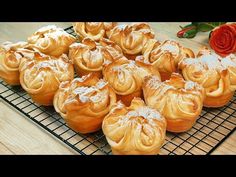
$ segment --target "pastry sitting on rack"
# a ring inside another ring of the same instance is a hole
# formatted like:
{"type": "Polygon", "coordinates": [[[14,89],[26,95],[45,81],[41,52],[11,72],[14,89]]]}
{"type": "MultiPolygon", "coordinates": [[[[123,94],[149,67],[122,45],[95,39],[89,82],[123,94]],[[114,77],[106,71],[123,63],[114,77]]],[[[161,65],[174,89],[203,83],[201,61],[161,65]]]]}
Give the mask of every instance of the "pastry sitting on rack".
{"type": "Polygon", "coordinates": [[[11,85],[20,85],[19,76],[19,68],[22,57],[26,56],[27,57],[32,57],[34,52],[28,49],[27,50],[28,44],[29,43],[21,41],[16,43],[8,42],[3,43],[0,47],[0,77],[7,83],[11,85]]]}
{"type": "Polygon", "coordinates": [[[166,40],[162,42],[161,43],[154,39],[152,39],[147,42],[142,51],[142,55],[139,56],[135,59],[142,61],[146,63],[151,63],[155,68],[159,70],[161,77],[162,81],[164,81],[170,78],[171,73],[176,72],[177,72],[178,67],[178,63],[183,59],[188,57],[194,57],[194,54],[192,50],[188,48],[186,48],[182,46],[176,41],[170,40],[166,40]]]}
{"type": "Polygon", "coordinates": [[[202,85],[205,89],[206,93],[206,97],[204,101],[204,106],[209,107],[220,107],[226,105],[231,99],[236,89],[236,56],[232,54],[227,56],[223,58],[206,48],[202,48],[204,49],[200,50],[196,58],[189,58],[185,59],[180,62],[179,67],[182,71],[183,76],[186,80],[190,80],[198,83],[202,85]]]}
{"type": "Polygon", "coordinates": [[[143,49],[145,45],[149,39],[153,39],[155,36],[153,31],[150,26],[146,23],[131,23],[133,24],[123,25],[119,25],[115,27],[110,31],[108,35],[109,39],[113,41],[119,45],[128,59],[135,59],[136,56],[141,54],[143,49]]]}
{"type": "Polygon", "coordinates": [[[33,101],[41,105],[49,106],[53,104],[53,98],[55,93],[58,89],[61,82],[66,81],[71,81],[74,77],[74,70],[73,66],[69,61],[68,57],[64,54],[59,57],[52,57],[35,51],[33,59],[26,58],[25,56],[22,60],[19,68],[20,72],[20,81],[21,85],[26,92],[30,95],[33,101]]]}
{"type": "Polygon", "coordinates": [[[114,22],[75,22],[77,23],[73,23],[73,28],[76,34],[79,35],[79,36],[81,40],[87,37],[92,39],[93,40],[97,41],[101,39],[102,38],[107,37],[107,32],[108,32],[118,24],[114,22]]]}
{"type": "Polygon", "coordinates": [[[53,56],[58,57],[63,54],[63,53],[68,54],[69,48],[70,45],[76,41],[76,38],[65,31],[61,28],[57,27],[54,25],[50,25],[43,27],[38,30],[28,38],[28,42],[29,42],[31,47],[34,48],[38,49],[41,52],[45,54],[53,56]]]}
{"type": "Polygon", "coordinates": [[[103,74],[104,78],[111,86],[114,90],[117,95],[118,100],[122,100],[123,103],[128,107],[131,101],[134,97],[142,97],[142,87],[143,81],[145,76],[152,75],[156,75],[159,79],[160,77],[159,71],[149,64],[146,64],[138,61],[130,60],[129,60],[125,58],[121,58],[121,59],[115,61],[104,66],[103,70],[103,74]]]}
{"type": "Polygon", "coordinates": [[[163,82],[161,82],[159,78],[155,76],[149,76],[145,77],[145,80],[143,86],[143,92],[145,101],[147,105],[158,110],[167,120],[167,130],[171,132],[184,132],[190,129],[194,124],[196,120],[200,114],[202,109],[205,93],[203,87],[196,83],[191,81],[185,81],[181,75],[177,73],[172,73],[170,79],[163,82]]]}
{"type": "Polygon", "coordinates": [[[156,110],[149,107],[145,105],[144,101],[140,98],[134,98],[131,103],[130,107],[126,107],[123,103],[119,101],[115,106],[113,106],[109,114],[105,117],[103,121],[102,128],[104,134],[112,150],[112,153],[116,155],[155,155],[159,153],[160,149],[163,144],[165,140],[166,130],[166,121],[164,117],[156,110]]]}
{"type": "Polygon", "coordinates": [[[70,46],[69,51],[69,58],[72,62],[73,63],[77,73],[80,77],[88,74],[92,72],[97,74],[100,77],[102,77],[102,70],[104,62],[111,62],[120,58],[124,56],[123,55],[122,51],[118,45],[117,46],[114,42],[107,40],[109,39],[102,38],[98,41],[97,42],[89,38],[84,38],[81,43],[75,43],[70,46]]]}
{"type": "Polygon", "coordinates": [[[80,78],[76,78],[70,82],[69,81],[61,83],[60,87],[56,94],[54,98],[54,105],[55,109],[64,119],[68,125],[70,127],[77,132],[84,133],[89,133],[94,132],[100,129],[104,118],[109,112],[111,108],[116,102],[116,95],[111,87],[104,80],[100,79],[93,73],[89,74],[80,78]]]}

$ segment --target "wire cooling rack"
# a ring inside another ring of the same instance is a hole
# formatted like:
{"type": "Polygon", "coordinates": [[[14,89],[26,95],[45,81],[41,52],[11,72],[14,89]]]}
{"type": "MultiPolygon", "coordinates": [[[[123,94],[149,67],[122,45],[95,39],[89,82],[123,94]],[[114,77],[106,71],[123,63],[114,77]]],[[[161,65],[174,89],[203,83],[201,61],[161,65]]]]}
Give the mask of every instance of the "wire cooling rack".
{"type": "MultiPolygon", "coordinates": [[[[24,115],[29,119],[33,121],[60,140],[62,141],[80,154],[84,155],[101,154],[112,154],[109,146],[102,131],[99,131],[95,133],[83,135],[75,132],[67,126],[58,113],[56,113],[53,107],[46,107],[38,105],[32,101],[28,94],[19,86],[14,86],[14,87],[7,85],[4,81],[0,80],[0,98],[24,115]]],[[[161,155],[177,155],[188,154],[192,155],[203,154],[209,154],[223,142],[229,135],[235,131],[236,127],[236,93],[232,100],[225,106],[221,108],[210,109],[208,108],[204,108],[199,118],[193,128],[187,132],[178,134],[172,133],[167,133],[166,140],[160,152],[161,155]]],[[[75,35],[72,27],[65,29],[69,34],[75,35]]]]}

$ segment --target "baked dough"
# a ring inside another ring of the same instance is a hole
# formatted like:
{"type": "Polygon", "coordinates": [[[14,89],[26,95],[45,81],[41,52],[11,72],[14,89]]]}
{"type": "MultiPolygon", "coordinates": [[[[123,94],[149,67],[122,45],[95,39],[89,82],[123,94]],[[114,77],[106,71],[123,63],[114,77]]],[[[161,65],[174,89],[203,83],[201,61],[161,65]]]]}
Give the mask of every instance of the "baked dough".
{"type": "Polygon", "coordinates": [[[55,109],[65,120],[69,127],[70,127],[77,132],[84,133],[89,133],[94,132],[100,129],[104,118],[109,112],[111,108],[116,102],[116,96],[113,90],[104,80],[100,79],[93,73],[80,78],[76,78],[70,82],[69,81],[61,83],[60,87],[56,94],[54,98],[54,105],[55,109]]]}
{"type": "Polygon", "coordinates": [[[29,57],[31,55],[32,58],[33,53],[34,52],[28,49],[27,50],[28,44],[29,43],[21,41],[16,43],[8,42],[3,43],[0,47],[0,76],[4,81],[10,85],[20,85],[19,76],[19,67],[22,57],[27,56],[25,57],[29,57]]]}
{"type": "Polygon", "coordinates": [[[68,54],[69,48],[70,45],[76,41],[76,38],[65,31],[61,28],[57,27],[54,25],[47,25],[49,26],[45,26],[39,29],[33,34],[29,37],[28,36],[28,41],[31,45],[30,44],[31,48],[35,48],[39,50],[41,52],[45,54],[57,57],[61,56],[63,54],[68,54]]]}
{"type": "Polygon", "coordinates": [[[107,33],[118,24],[115,22],[75,22],[77,23],[73,23],[73,28],[74,30],[79,36],[81,40],[88,37],[89,38],[96,41],[100,40],[102,38],[107,37],[107,33]]]}
{"type": "Polygon", "coordinates": [[[195,122],[202,110],[203,102],[205,94],[204,89],[198,84],[191,81],[185,81],[181,75],[177,73],[172,73],[170,79],[163,82],[161,82],[159,78],[155,76],[149,76],[145,77],[145,80],[143,86],[143,92],[146,104],[152,108],[156,109],[166,118],[167,122],[167,130],[171,132],[184,132],[188,130],[193,126],[195,122]]]}
{"type": "Polygon", "coordinates": [[[156,110],[149,107],[145,105],[144,101],[140,98],[134,98],[131,103],[130,107],[126,107],[122,102],[118,102],[112,109],[109,114],[105,117],[102,125],[102,129],[107,140],[112,149],[112,153],[116,155],[155,155],[159,153],[160,149],[164,142],[166,133],[166,121],[164,117],[156,110]]]}
{"type": "Polygon", "coordinates": [[[179,65],[179,67],[182,71],[183,76],[186,80],[190,80],[198,83],[202,85],[205,89],[206,93],[206,97],[204,101],[204,107],[220,107],[226,105],[231,99],[236,89],[236,56],[233,54],[227,56],[223,58],[206,48],[202,48],[204,49],[200,50],[196,58],[188,58],[183,60],[179,65]]]}
{"type": "Polygon", "coordinates": [[[149,39],[153,39],[155,36],[153,31],[150,26],[146,23],[131,23],[133,24],[123,25],[119,25],[113,28],[108,35],[109,39],[113,41],[119,45],[128,59],[135,59],[136,56],[141,54],[143,49],[145,45],[149,39]]]}
{"type": "Polygon", "coordinates": [[[103,38],[98,41],[97,42],[89,38],[84,38],[81,43],[75,43],[70,46],[69,53],[69,58],[72,62],[73,63],[77,73],[80,77],[86,75],[90,73],[95,73],[100,77],[102,77],[102,70],[104,62],[111,62],[120,58],[123,57],[123,53],[119,46],[114,43],[114,42],[110,41],[107,39],[103,38]]]}
{"type": "Polygon", "coordinates": [[[122,100],[123,103],[128,107],[131,101],[134,97],[141,97],[142,99],[142,87],[143,81],[145,76],[151,75],[155,75],[159,78],[160,78],[159,71],[154,68],[151,65],[140,62],[139,61],[129,60],[125,58],[121,58],[121,59],[115,61],[103,67],[103,74],[104,78],[111,86],[114,90],[117,95],[118,100],[122,100]]]}
{"type": "Polygon", "coordinates": [[[66,81],[71,81],[74,77],[74,72],[73,65],[69,61],[68,57],[64,54],[57,58],[48,56],[41,53],[35,52],[33,60],[28,58],[22,58],[22,60],[19,68],[20,70],[20,81],[21,85],[26,92],[30,95],[34,102],[38,103],[38,104],[47,106],[52,105],[55,92],[57,91],[61,82],[66,81]]]}
{"type": "Polygon", "coordinates": [[[143,62],[152,64],[155,68],[159,70],[161,77],[162,81],[164,81],[170,78],[171,73],[179,71],[178,70],[178,63],[183,59],[188,57],[194,57],[194,54],[192,50],[181,45],[176,41],[172,40],[166,40],[162,42],[160,42],[154,39],[152,39],[147,42],[142,51],[142,55],[137,57],[137,60],[143,61],[143,62]]]}

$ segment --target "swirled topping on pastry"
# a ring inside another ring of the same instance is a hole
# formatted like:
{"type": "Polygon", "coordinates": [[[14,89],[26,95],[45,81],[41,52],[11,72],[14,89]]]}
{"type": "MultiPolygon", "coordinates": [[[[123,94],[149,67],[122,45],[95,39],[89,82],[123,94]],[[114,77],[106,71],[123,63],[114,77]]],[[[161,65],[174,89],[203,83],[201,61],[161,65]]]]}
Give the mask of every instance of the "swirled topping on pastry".
{"type": "Polygon", "coordinates": [[[154,39],[148,41],[143,49],[142,53],[143,55],[137,57],[137,59],[146,63],[150,63],[158,69],[162,76],[163,80],[169,79],[170,76],[172,72],[176,72],[178,67],[178,63],[184,58],[189,57],[194,57],[194,55],[193,51],[180,45],[177,41],[167,40],[161,43],[154,39]],[[165,75],[169,75],[168,77],[165,75]]]}
{"type": "Polygon", "coordinates": [[[13,85],[19,85],[19,67],[22,57],[27,57],[32,58],[33,53],[34,52],[28,49],[27,50],[28,44],[27,42],[20,41],[22,42],[13,43],[11,42],[6,42],[0,45],[0,77],[4,79],[8,84],[13,85]]]}
{"type": "Polygon", "coordinates": [[[112,42],[107,39],[103,38],[96,42],[93,40],[89,38],[85,38],[81,43],[75,43],[70,46],[69,55],[69,57],[72,62],[75,66],[77,70],[77,73],[81,76],[85,75],[91,72],[97,72],[102,70],[104,62],[108,62],[109,63],[122,57],[123,55],[122,51],[119,46],[112,42]]]}
{"type": "Polygon", "coordinates": [[[145,44],[146,44],[149,39],[153,39],[154,37],[154,33],[150,27],[147,23],[132,23],[134,24],[124,25],[119,25],[113,28],[108,35],[109,39],[113,41],[119,45],[125,54],[132,55],[136,55],[141,54],[145,44]]]}
{"type": "Polygon", "coordinates": [[[151,75],[153,74],[160,78],[159,72],[149,65],[138,61],[129,60],[125,59],[122,58],[111,63],[104,67],[103,72],[104,79],[108,81],[108,82],[114,90],[118,95],[127,95],[141,90],[143,81],[145,76],[151,75]]]}
{"type": "Polygon", "coordinates": [[[203,87],[196,83],[191,81],[185,81],[181,75],[173,72],[170,79],[163,82],[160,81],[160,79],[154,76],[150,76],[146,77],[144,82],[143,89],[144,98],[147,105],[160,111],[167,120],[167,130],[176,132],[180,132],[185,131],[191,128],[196,119],[201,112],[204,98],[205,94],[203,87]],[[182,127],[176,126],[174,121],[181,122],[182,120],[182,127]],[[185,127],[185,122],[187,124],[185,127]]]}
{"type": "Polygon", "coordinates": [[[40,104],[45,105],[51,105],[53,97],[58,88],[60,83],[64,81],[69,81],[73,79],[74,75],[74,70],[72,65],[69,61],[68,57],[64,54],[57,58],[48,56],[41,53],[36,52],[34,56],[33,60],[28,58],[23,58],[20,67],[20,82],[22,86],[31,96],[34,101],[40,104]]]}
{"type": "Polygon", "coordinates": [[[134,154],[158,154],[161,147],[164,142],[166,129],[166,121],[164,117],[156,110],[149,107],[145,105],[144,101],[140,98],[134,98],[131,103],[130,107],[126,107],[122,102],[118,102],[112,109],[109,114],[105,117],[103,123],[102,128],[107,140],[110,145],[112,149],[113,154],[127,155],[134,154]]]}
{"type": "Polygon", "coordinates": [[[199,52],[197,58],[187,58],[180,62],[179,67],[182,71],[183,75],[186,80],[190,80],[196,82],[200,84],[205,88],[207,97],[204,103],[205,106],[213,107],[217,107],[225,105],[232,97],[233,93],[236,89],[236,57],[232,54],[225,57],[221,57],[216,54],[205,48],[199,52]],[[214,100],[213,99],[217,100],[217,104],[214,100]]]}
{"type": "Polygon", "coordinates": [[[79,35],[81,39],[87,38],[87,37],[92,39],[93,40],[97,41],[103,38],[103,37],[107,37],[107,32],[108,32],[118,24],[114,22],[77,22],[73,24],[73,28],[75,32],[79,35]]]}
{"type": "Polygon", "coordinates": [[[59,112],[63,118],[67,121],[68,125],[72,127],[75,130],[82,133],[86,133],[93,132],[101,128],[102,121],[105,116],[109,112],[111,107],[116,101],[116,96],[114,92],[108,84],[103,79],[99,79],[96,75],[90,74],[79,78],[75,78],[73,81],[60,84],[60,88],[54,98],[54,106],[57,112],[59,112]]]}
{"type": "Polygon", "coordinates": [[[61,28],[57,27],[54,25],[50,25],[48,26],[42,27],[29,37],[28,38],[28,42],[30,43],[32,48],[36,48],[37,49],[41,52],[45,54],[58,57],[64,53],[67,54],[69,49],[69,47],[72,43],[76,41],[76,38],[65,31],[61,28]]]}

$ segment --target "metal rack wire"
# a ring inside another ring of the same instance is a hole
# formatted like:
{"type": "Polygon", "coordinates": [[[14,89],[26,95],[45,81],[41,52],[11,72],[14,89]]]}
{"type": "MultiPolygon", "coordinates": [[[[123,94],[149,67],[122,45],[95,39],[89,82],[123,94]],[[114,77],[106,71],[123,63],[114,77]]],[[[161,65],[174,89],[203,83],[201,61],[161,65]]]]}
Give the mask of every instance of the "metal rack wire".
{"type": "MultiPolygon", "coordinates": [[[[111,154],[111,150],[101,130],[95,133],[83,135],[75,132],[69,128],[59,114],[56,113],[53,107],[48,107],[40,106],[34,103],[26,92],[19,86],[11,87],[4,82],[0,80],[0,98],[31,120],[33,121],[60,140],[82,155],[103,154],[111,154]]],[[[171,133],[167,133],[167,137],[165,143],[162,148],[160,154],[180,155],[181,154],[209,154],[223,142],[229,135],[235,131],[236,127],[236,93],[232,99],[225,107],[213,109],[204,108],[199,118],[193,128],[187,132],[178,134],[171,133]]],[[[72,27],[65,29],[69,34],[75,35],[72,27]]]]}

